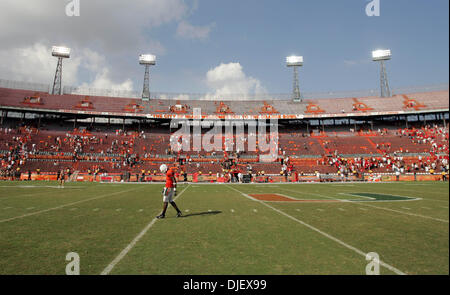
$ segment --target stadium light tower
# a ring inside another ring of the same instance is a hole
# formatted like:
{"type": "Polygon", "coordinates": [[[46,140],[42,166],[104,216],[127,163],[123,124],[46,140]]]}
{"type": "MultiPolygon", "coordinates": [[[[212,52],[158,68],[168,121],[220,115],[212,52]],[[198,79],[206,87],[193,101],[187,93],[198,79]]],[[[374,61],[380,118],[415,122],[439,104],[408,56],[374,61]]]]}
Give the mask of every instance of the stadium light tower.
{"type": "Polygon", "coordinates": [[[386,70],[384,62],[386,60],[390,60],[391,58],[391,51],[389,50],[376,50],[372,52],[372,60],[375,61],[380,62],[380,96],[383,97],[389,97],[392,95],[391,94],[387,77],[386,70]]]}
{"type": "Polygon", "coordinates": [[[65,58],[70,58],[70,53],[71,49],[66,47],[57,46],[53,46],[52,49],[52,56],[57,57],[58,61],[55,76],[52,90],[52,94],[56,94],[61,95],[62,93],[62,89],[61,85],[62,79],[62,60],[65,58]]]}
{"type": "Polygon", "coordinates": [[[293,83],[293,101],[299,102],[302,101],[301,94],[299,89],[298,68],[299,67],[303,66],[303,56],[290,56],[286,57],[286,63],[287,67],[293,67],[294,74],[293,83]]]}
{"type": "Polygon", "coordinates": [[[156,57],[155,55],[147,54],[143,54],[139,56],[139,62],[140,64],[145,66],[145,70],[144,81],[143,87],[142,100],[149,100],[150,98],[149,83],[149,69],[151,65],[155,65],[156,63],[156,57]]]}

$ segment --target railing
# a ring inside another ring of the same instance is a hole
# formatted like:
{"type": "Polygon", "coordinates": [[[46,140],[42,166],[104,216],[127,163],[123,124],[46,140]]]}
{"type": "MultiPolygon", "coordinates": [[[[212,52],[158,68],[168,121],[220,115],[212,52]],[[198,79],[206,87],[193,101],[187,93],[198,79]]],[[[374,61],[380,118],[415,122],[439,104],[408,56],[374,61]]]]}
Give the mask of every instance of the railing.
{"type": "Polygon", "coordinates": [[[63,89],[63,94],[72,94],[92,96],[104,96],[111,97],[134,98],[141,98],[142,93],[140,93],[136,91],[122,90],[118,89],[104,89],[88,88],[82,87],[64,86],[63,89]]]}
{"type": "Polygon", "coordinates": [[[28,90],[32,91],[45,92],[49,93],[51,89],[49,84],[44,84],[28,82],[5,80],[0,79],[0,88],[5,88],[23,90],[28,90]]]}

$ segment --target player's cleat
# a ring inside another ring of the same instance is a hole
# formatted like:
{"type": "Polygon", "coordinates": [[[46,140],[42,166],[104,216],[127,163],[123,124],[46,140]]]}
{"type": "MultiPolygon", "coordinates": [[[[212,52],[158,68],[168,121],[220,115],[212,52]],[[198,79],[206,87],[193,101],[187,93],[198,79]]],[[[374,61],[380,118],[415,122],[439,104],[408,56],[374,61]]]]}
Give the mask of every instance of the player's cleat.
{"type": "Polygon", "coordinates": [[[178,212],[176,216],[177,217],[182,217],[182,212],[178,212]]]}
{"type": "Polygon", "coordinates": [[[162,214],[155,217],[158,219],[162,219],[165,218],[165,215],[162,214]]]}

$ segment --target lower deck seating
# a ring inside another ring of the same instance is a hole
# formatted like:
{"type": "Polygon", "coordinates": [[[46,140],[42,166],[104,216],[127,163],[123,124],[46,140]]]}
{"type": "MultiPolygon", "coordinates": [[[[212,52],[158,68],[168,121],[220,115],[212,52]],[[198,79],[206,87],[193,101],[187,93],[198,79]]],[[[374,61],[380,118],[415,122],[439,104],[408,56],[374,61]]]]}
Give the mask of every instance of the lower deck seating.
{"type": "MultiPolygon", "coordinates": [[[[404,171],[423,171],[448,169],[448,154],[449,140],[448,126],[429,125],[408,129],[386,129],[368,132],[336,131],[306,134],[292,127],[279,129],[279,147],[277,161],[269,163],[260,162],[260,155],[267,154],[258,150],[242,153],[217,151],[171,152],[170,141],[171,134],[168,128],[161,127],[140,132],[134,131],[111,130],[101,131],[82,129],[63,129],[50,126],[40,130],[27,126],[11,128],[0,127],[0,173],[21,172],[37,170],[51,172],[69,168],[74,171],[87,172],[103,171],[110,173],[118,173],[122,172],[139,173],[145,170],[147,174],[158,170],[161,163],[173,163],[178,159],[185,159],[185,164],[180,168],[188,173],[217,174],[225,173],[222,163],[229,158],[237,160],[235,169],[246,173],[248,164],[252,165],[253,173],[278,174],[284,169],[301,173],[350,173],[354,171],[361,172],[392,172],[400,168],[404,171]],[[281,162],[289,159],[284,168],[281,162]]],[[[249,137],[246,132],[239,137],[249,137]]]]}

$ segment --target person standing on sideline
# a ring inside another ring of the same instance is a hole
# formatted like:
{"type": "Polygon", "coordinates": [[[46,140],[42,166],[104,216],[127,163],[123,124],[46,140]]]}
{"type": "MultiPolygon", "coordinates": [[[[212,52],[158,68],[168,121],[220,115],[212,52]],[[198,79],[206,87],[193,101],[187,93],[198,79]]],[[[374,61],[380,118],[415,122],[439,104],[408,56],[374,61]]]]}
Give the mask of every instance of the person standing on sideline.
{"type": "Polygon", "coordinates": [[[64,169],[61,169],[61,172],[59,174],[59,186],[60,188],[64,188],[65,178],[65,174],[64,169]]]}
{"type": "Polygon", "coordinates": [[[166,174],[166,182],[165,186],[163,190],[163,210],[161,214],[156,217],[156,218],[161,219],[165,218],[166,211],[169,203],[176,209],[177,213],[176,217],[182,217],[182,213],[179,209],[176,204],[173,200],[174,195],[176,195],[176,189],[177,181],[175,177],[175,173],[174,169],[168,169],[167,165],[163,164],[160,167],[160,171],[165,174],[166,174]]]}

